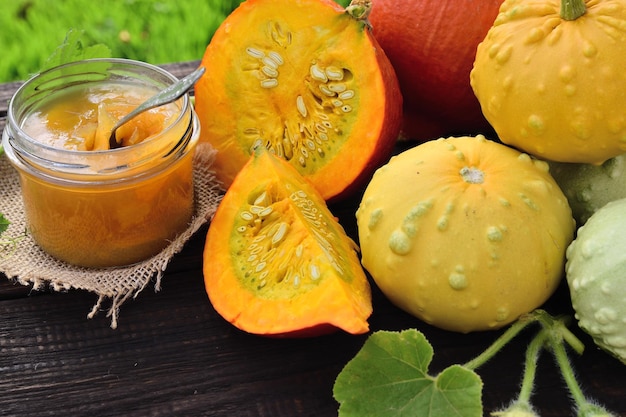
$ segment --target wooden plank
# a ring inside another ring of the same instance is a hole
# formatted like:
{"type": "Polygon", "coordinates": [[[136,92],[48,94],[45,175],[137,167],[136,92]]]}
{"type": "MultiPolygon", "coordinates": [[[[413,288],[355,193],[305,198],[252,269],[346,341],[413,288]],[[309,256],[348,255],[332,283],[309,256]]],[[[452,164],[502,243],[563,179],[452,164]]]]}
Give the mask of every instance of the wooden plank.
{"type": "MultiPolygon", "coordinates": [[[[242,333],[223,320],[212,308],[206,296],[200,271],[202,235],[198,235],[166,274],[162,290],[158,294],[148,290],[123,307],[119,329],[111,331],[108,319],[101,314],[88,321],[85,316],[95,299],[92,295],[76,291],[33,298],[0,302],[0,351],[0,411],[0,415],[41,416],[125,416],[210,416],[325,417],[336,416],[337,405],[331,396],[334,378],[359,349],[366,337],[340,333],[315,339],[289,340],[265,338],[242,333]]],[[[462,335],[434,329],[395,309],[375,291],[375,312],[371,321],[373,329],[397,330],[412,327],[424,332],[435,348],[435,359],[431,368],[435,372],[448,365],[469,360],[489,344],[497,333],[462,335]]],[[[626,376],[619,364],[592,347],[583,357],[573,357],[573,363],[588,393],[623,415],[626,411],[623,399],[626,376]]],[[[522,336],[479,371],[485,384],[484,404],[488,411],[509,402],[517,389],[527,337],[522,336]]],[[[570,415],[568,395],[550,356],[541,359],[534,401],[545,417],[570,415]]]]}

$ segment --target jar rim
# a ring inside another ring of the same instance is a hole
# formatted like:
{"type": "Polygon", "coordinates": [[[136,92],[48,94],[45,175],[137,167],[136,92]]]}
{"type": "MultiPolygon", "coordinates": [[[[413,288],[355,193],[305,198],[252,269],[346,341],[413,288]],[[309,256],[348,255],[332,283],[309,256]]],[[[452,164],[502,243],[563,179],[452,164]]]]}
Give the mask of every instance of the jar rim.
{"type": "Polygon", "coordinates": [[[9,161],[20,171],[39,178],[43,181],[50,183],[54,183],[68,187],[92,187],[96,185],[103,186],[117,186],[122,183],[129,185],[138,181],[142,181],[155,175],[175,164],[196,147],[199,137],[200,124],[196,114],[192,109],[192,118],[183,136],[169,152],[161,158],[160,163],[152,166],[148,170],[136,169],[131,172],[126,172],[122,175],[117,175],[112,168],[109,173],[101,171],[97,173],[73,175],[69,172],[61,171],[65,175],[59,176],[60,171],[36,169],[31,160],[27,161],[13,146],[6,146],[10,144],[5,130],[2,136],[2,144],[9,161]]]}
{"type": "Polygon", "coordinates": [[[178,108],[164,129],[141,142],[128,146],[112,149],[87,151],[61,148],[40,142],[26,133],[20,126],[24,121],[42,101],[68,87],[75,85],[88,87],[97,81],[125,81],[148,87],[164,88],[179,80],[174,75],[160,67],[140,61],[120,58],[93,58],[60,65],[34,75],[19,88],[10,100],[7,116],[7,122],[2,137],[6,153],[12,163],[36,175],[52,180],[71,183],[118,182],[126,179],[144,177],[173,162],[194,148],[199,136],[199,124],[188,93],[175,102],[178,108]]]}
{"type": "MultiPolygon", "coordinates": [[[[180,129],[181,123],[185,123],[188,131],[193,124],[194,114],[188,94],[178,99],[179,109],[172,120],[162,131],[140,142],[130,146],[111,149],[86,151],[62,148],[43,143],[26,133],[21,126],[32,107],[48,94],[53,94],[73,85],[87,85],[100,81],[117,81],[122,80],[139,82],[144,86],[163,88],[179,80],[178,78],[163,68],[145,62],[121,58],[93,58],[59,65],[35,74],[20,86],[9,102],[5,131],[7,143],[21,155],[24,163],[23,153],[28,155],[36,165],[47,162],[54,165],[54,171],[93,174],[97,175],[98,171],[85,172],[93,167],[88,161],[97,161],[106,159],[133,160],[133,155],[144,155],[143,160],[136,160],[135,164],[140,164],[147,156],[167,158],[170,154],[176,154],[189,140],[182,137],[178,140],[172,141],[171,136],[174,129],[180,129]]],[[[104,169],[112,172],[118,167],[114,166],[104,169]]]]}
{"type": "MultiPolygon", "coordinates": [[[[114,149],[108,149],[87,151],[61,148],[46,144],[37,140],[23,131],[20,125],[20,121],[16,119],[16,101],[38,80],[55,73],[82,66],[95,64],[94,68],[101,64],[123,67],[125,66],[139,68],[149,71],[172,84],[178,81],[177,77],[163,68],[146,62],[123,58],[91,58],[59,65],[45,70],[33,75],[18,88],[11,98],[7,111],[7,121],[6,128],[21,131],[21,139],[25,140],[30,146],[40,148],[58,155],[74,156],[79,155],[118,155],[129,151],[130,147],[122,147],[114,149]]],[[[180,111],[172,122],[156,135],[132,146],[133,151],[150,146],[153,139],[165,134],[180,122],[187,112],[191,105],[188,93],[178,100],[182,100],[180,111]]],[[[104,76],[97,81],[108,81],[107,74],[91,72],[92,73],[79,73],[81,75],[104,76]]],[[[80,83],[86,84],[95,80],[87,80],[80,83]]],[[[46,90],[38,89],[36,93],[40,94],[46,90]]],[[[59,76],[51,79],[58,80],[59,76]]],[[[109,70],[116,67],[108,67],[109,70]]]]}

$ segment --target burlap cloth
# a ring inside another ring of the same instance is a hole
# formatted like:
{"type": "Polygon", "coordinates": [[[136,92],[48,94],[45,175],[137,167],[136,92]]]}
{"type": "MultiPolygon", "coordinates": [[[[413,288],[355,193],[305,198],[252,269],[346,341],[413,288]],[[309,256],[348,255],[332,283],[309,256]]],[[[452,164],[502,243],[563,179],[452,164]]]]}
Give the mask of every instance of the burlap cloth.
{"type": "MultiPolygon", "coordinates": [[[[182,249],[184,245],[200,227],[212,218],[223,194],[212,170],[215,151],[209,144],[199,144],[194,155],[194,184],[196,195],[196,213],[187,230],[181,234],[159,254],[148,260],[131,266],[111,269],[91,269],[72,266],[58,260],[43,252],[27,234],[17,241],[16,247],[3,247],[0,251],[0,271],[10,279],[25,285],[32,285],[34,289],[51,288],[57,291],[66,291],[72,289],[86,290],[97,294],[98,298],[92,309],[87,315],[90,319],[101,309],[104,302],[110,300],[107,316],[111,316],[111,328],[117,328],[120,306],[131,297],[136,297],[154,279],[154,291],[159,291],[163,274],[171,258],[182,249]]],[[[11,223],[5,235],[16,237],[24,234],[26,227],[23,203],[21,197],[18,174],[3,153],[0,157],[0,210],[11,223]]]]}

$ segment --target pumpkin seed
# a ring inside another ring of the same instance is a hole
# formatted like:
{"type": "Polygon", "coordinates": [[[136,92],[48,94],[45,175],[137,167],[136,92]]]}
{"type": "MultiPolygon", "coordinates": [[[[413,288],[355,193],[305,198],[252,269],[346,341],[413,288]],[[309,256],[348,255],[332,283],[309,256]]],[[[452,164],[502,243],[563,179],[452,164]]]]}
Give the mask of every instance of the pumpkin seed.
{"type": "Polygon", "coordinates": [[[344,77],[344,72],[342,68],[337,67],[333,66],[330,66],[325,69],[325,73],[329,80],[341,81],[344,77]]]}
{"type": "Polygon", "coordinates": [[[271,78],[275,78],[279,75],[277,70],[276,69],[266,65],[261,68],[261,71],[266,75],[271,78]]]}
{"type": "Polygon", "coordinates": [[[275,245],[281,242],[284,238],[288,230],[288,226],[285,222],[281,222],[279,226],[277,231],[273,234],[271,241],[272,245],[275,245]]]}
{"type": "Polygon", "coordinates": [[[284,64],[284,60],[282,56],[278,52],[274,51],[270,51],[267,56],[271,59],[279,66],[283,64],[284,64]]]}
{"type": "Polygon", "coordinates": [[[261,58],[261,60],[265,66],[266,66],[275,70],[277,70],[279,65],[271,56],[265,56],[261,58]]]}
{"type": "Polygon", "coordinates": [[[342,83],[329,83],[328,85],[328,89],[333,92],[336,93],[341,93],[346,91],[347,89],[346,85],[342,83]]]}
{"type": "Polygon", "coordinates": [[[264,52],[256,48],[251,47],[247,47],[249,48],[246,48],[246,53],[252,57],[254,58],[261,59],[265,56],[264,52]]]}
{"type": "Polygon", "coordinates": [[[303,118],[306,118],[307,114],[307,110],[303,97],[299,94],[296,99],[296,107],[299,112],[303,118]]]}
{"type": "Polygon", "coordinates": [[[324,83],[328,81],[328,78],[325,72],[316,65],[318,64],[312,64],[310,68],[310,74],[313,79],[319,81],[324,82],[324,83]]]}
{"type": "Polygon", "coordinates": [[[275,78],[267,78],[269,79],[262,80],[260,83],[261,87],[269,89],[269,88],[273,88],[277,86],[278,86],[278,80],[275,78]]]}
{"type": "Polygon", "coordinates": [[[355,94],[354,90],[347,90],[342,92],[337,96],[342,100],[347,100],[352,98],[356,95],[355,94]]]}

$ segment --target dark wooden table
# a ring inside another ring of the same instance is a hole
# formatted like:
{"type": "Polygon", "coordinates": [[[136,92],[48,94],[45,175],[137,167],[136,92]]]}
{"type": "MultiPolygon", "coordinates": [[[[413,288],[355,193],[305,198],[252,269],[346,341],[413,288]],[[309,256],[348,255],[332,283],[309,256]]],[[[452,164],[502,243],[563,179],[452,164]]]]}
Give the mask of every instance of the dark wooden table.
{"type": "MultiPolygon", "coordinates": [[[[205,293],[201,268],[206,226],[188,244],[169,266],[159,292],[147,288],[136,298],[121,306],[118,329],[113,330],[104,311],[90,319],[86,317],[96,300],[95,294],[77,290],[65,292],[39,291],[15,283],[0,275],[0,416],[186,416],[325,417],[336,416],[338,405],[332,397],[333,382],[341,369],[360,349],[366,337],[340,333],[311,339],[291,340],[265,338],[243,333],[224,321],[213,309],[205,293]]],[[[464,335],[443,331],[424,324],[393,307],[374,286],[374,313],[370,321],[372,331],[416,328],[425,333],[435,349],[432,374],[454,363],[463,363],[478,354],[496,338],[499,331],[464,335]]],[[[587,347],[582,357],[572,354],[571,358],[585,392],[621,416],[626,414],[626,366],[596,348],[586,335],[574,328],[587,347]]],[[[531,334],[524,333],[478,371],[484,382],[483,398],[485,414],[510,402],[517,393],[525,350],[531,334]]],[[[567,391],[550,355],[541,356],[533,401],[543,417],[559,417],[573,415],[567,391]]],[[[359,196],[352,200],[331,206],[351,236],[356,235],[354,214],[359,196]]],[[[553,313],[571,313],[567,289],[563,285],[544,308],[553,313]]],[[[4,128],[8,100],[20,83],[0,84],[0,129],[4,128]]],[[[166,66],[178,76],[189,73],[197,62],[166,66]]]]}

